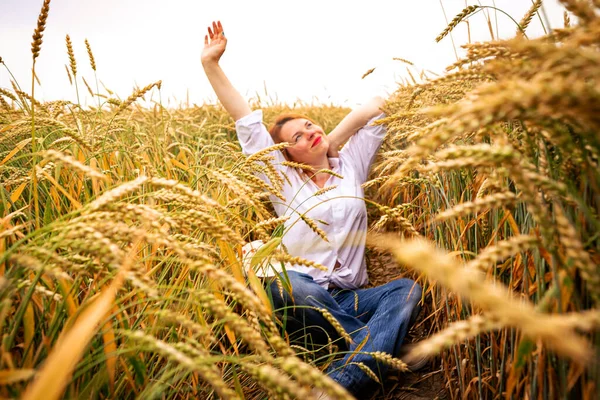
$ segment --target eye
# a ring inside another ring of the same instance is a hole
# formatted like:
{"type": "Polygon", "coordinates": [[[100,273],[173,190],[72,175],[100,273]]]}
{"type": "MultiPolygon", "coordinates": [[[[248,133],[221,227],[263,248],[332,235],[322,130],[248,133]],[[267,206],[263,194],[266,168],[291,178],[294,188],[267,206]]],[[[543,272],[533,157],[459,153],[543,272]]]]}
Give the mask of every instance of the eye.
{"type": "Polygon", "coordinates": [[[302,134],[298,134],[297,136],[296,134],[294,141],[297,143],[299,141],[302,134]]]}

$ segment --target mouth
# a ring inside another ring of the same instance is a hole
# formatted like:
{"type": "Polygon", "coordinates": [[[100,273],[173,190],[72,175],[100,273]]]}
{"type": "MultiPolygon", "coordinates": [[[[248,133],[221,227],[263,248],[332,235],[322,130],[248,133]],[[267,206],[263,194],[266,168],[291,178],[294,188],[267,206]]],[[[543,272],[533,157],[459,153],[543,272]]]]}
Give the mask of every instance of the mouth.
{"type": "Polygon", "coordinates": [[[322,139],[320,136],[316,138],[313,143],[311,147],[311,148],[314,147],[319,144],[322,140],[322,139]]]}

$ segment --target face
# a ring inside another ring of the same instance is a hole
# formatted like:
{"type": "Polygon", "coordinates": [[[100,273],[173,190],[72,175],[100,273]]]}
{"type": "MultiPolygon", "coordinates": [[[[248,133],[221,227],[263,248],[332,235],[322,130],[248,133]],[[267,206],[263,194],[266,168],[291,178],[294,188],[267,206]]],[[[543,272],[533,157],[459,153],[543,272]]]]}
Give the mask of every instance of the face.
{"type": "Polygon", "coordinates": [[[308,120],[303,118],[299,118],[287,122],[282,126],[280,135],[283,142],[288,142],[294,144],[286,149],[293,161],[308,164],[319,161],[326,155],[329,148],[329,141],[322,128],[308,120]]]}

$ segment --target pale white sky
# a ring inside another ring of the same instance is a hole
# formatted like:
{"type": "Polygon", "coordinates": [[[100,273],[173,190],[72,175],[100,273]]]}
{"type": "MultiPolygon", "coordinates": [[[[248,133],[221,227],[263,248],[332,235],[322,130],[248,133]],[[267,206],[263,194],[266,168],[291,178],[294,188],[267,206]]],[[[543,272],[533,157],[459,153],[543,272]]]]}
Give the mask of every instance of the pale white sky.
{"type": "MultiPolygon", "coordinates": [[[[66,99],[76,101],[75,88],[70,86],[65,70],[68,61],[64,35],[69,34],[73,42],[79,75],[95,86],[84,43],[88,38],[95,55],[99,80],[122,98],[129,96],[136,85],[142,86],[160,79],[163,83],[162,93],[163,103],[173,105],[185,101],[189,89],[190,103],[215,102],[214,94],[202,70],[199,60],[206,28],[212,20],[221,19],[228,39],[228,48],[220,63],[235,87],[248,99],[257,93],[264,98],[265,87],[271,97],[290,104],[297,100],[339,104],[352,107],[374,95],[393,91],[402,77],[408,77],[405,64],[391,59],[397,56],[414,62],[413,74],[417,77],[424,68],[441,74],[445,67],[456,60],[450,36],[436,44],[435,37],[447,26],[439,0],[304,0],[300,1],[270,0],[52,0],[43,43],[36,67],[42,86],[36,86],[36,98],[46,100],[66,99]],[[362,80],[361,75],[374,66],[376,71],[362,80]]],[[[31,40],[43,0],[0,0],[0,56],[9,67],[24,90],[31,91],[31,40]]],[[[495,5],[519,21],[531,4],[531,0],[481,0],[480,5],[495,5]]],[[[488,41],[490,37],[485,17],[480,13],[470,18],[471,37],[473,41],[488,41]]],[[[562,27],[563,9],[557,0],[545,0],[544,7],[552,27],[562,27]]],[[[516,26],[506,15],[490,10],[494,24],[496,17],[501,38],[513,37],[516,26]]],[[[442,0],[449,21],[467,5],[480,3],[472,0],[442,0]]],[[[467,25],[463,23],[452,33],[457,48],[467,42],[467,25]]],[[[544,33],[536,16],[527,31],[530,37],[544,33]]],[[[9,73],[0,65],[0,87],[10,88],[9,73]]],[[[79,87],[82,103],[92,104],[81,81],[79,87]]]]}

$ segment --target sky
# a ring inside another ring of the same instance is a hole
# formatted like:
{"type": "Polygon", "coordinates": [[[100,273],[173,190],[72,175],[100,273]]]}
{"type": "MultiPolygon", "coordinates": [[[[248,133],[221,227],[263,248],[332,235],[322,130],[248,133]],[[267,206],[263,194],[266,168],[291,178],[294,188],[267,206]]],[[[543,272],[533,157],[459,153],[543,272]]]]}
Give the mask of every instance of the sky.
{"type": "MultiPolygon", "coordinates": [[[[216,98],[202,69],[200,59],[206,27],[215,19],[222,22],[229,43],[220,64],[231,82],[246,99],[261,99],[291,104],[298,102],[356,107],[375,95],[389,96],[408,75],[407,66],[416,78],[423,70],[441,74],[464,50],[460,46],[469,42],[468,31],[472,42],[490,40],[490,32],[483,12],[472,16],[468,24],[462,23],[447,37],[437,44],[434,39],[466,5],[478,4],[497,7],[519,21],[531,5],[531,0],[360,0],[249,0],[52,0],[40,54],[36,62],[36,71],[42,86],[36,84],[35,95],[38,100],[77,100],[75,87],[70,84],[64,67],[69,63],[64,38],[68,33],[72,39],[77,65],[80,99],[83,105],[94,105],[81,80],[82,76],[95,89],[96,83],[83,40],[90,41],[96,62],[101,94],[103,84],[123,100],[136,88],[162,79],[161,99],[165,106],[214,103],[216,98]],[[413,68],[392,58],[408,59],[415,64],[413,68]],[[374,72],[362,79],[363,74],[374,67],[374,72]]],[[[0,0],[0,55],[22,88],[31,92],[31,39],[43,0],[0,0]]],[[[516,26],[505,14],[488,9],[495,32],[502,38],[514,37],[516,26]]],[[[554,28],[563,26],[563,9],[558,0],[544,0],[545,22],[554,28]]],[[[528,36],[535,37],[545,33],[537,15],[527,30],[528,36]]],[[[0,87],[10,90],[10,74],[0,65],[0,87]]]]}

